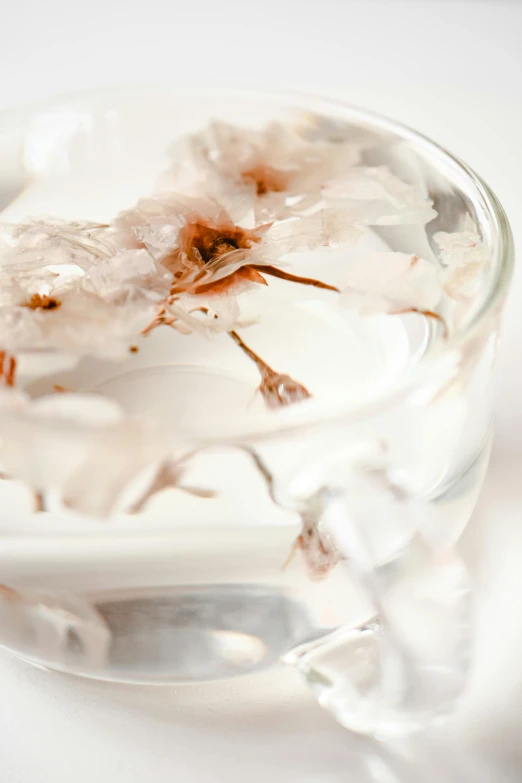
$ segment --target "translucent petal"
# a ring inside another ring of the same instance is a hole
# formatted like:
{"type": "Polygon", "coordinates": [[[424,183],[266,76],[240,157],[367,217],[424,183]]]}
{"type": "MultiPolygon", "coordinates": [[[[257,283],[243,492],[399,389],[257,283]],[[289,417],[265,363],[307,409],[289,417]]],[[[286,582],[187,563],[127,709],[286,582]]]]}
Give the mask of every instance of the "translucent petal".
{"type": "Polygon", "coordinates": [[[6,474],[24,481],[37,492],[57,491],[66,506],[86,514],[105,516],[111,513],[128,487],[149,467],[166,457],[166,446],[156,434],[151,432],[145,422],[127,417],[115,402],[97,395],[61,393],[32,400],[18,391],[0,393],[0,461],[6,474]]]}
{"type": "Polygon", "coordinates": [[[343,178],[323,189],[323,195],[327,203],[340,207],[344,204],[345,209],[351,209],[353,214],[358,216],[360,222],[369,225],[395,225],[426,224],[437,215],[425,192],[416,186],[405,183],[397,177],[384,166],[380,167],[355,167],[343,178]]]}
{"type": "Polygon", "coordinates": [[[443,275],[443,281],[444,289],[448,296],[454,299],[470,299],[478,294],[482,284],[482,275],[490,260],[489,251],[478,233],[477,227],[470,216],[466,215],[462,223],[461,230],[453,233],[439,232],[434,235],[434,239],[440,249],[440,258],[446,266],[443,275]]]}
{"type": "Polygon", "coordinates": [[[206,129],[181,141],[172,148],[173,163],[169,172],[161,181],[162,186],[187,189],[201,187],[203,192],[222,197],[236,220],[241,220],[253,210],[256,221],[290,216],[302,211],[304,205],[297,197],[306,196],[306,207],[321,201],[321,186],[343,175],[344,171],[360,161],[359,147],[346,139],[333,142],[326,138],[309,140],[293,128],[274,123],[261,130],[251,130],[220,123],[212,123],[206,129]],[[223,183],[233,183],[240,198],[233,204],[229,197],[231,191],[223,183]]]}
{"type": "Polygon", "coordinates": [[[432,265],[416,256],[397,252],[383,252],[364,255],[350,262],[347,268],[344,280],[345,285],[342,296],[343,303],[364,313],[387,312],[391,313],[410,310],[431,311],[435,309],[441,298],[440,272],[432,265]]]}

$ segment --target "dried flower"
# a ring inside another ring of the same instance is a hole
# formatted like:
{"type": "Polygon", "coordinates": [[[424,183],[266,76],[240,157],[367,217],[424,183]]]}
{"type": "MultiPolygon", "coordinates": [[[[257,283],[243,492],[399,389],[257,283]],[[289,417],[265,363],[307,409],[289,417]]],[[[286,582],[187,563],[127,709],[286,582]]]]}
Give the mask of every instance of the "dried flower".
{"type": "Polygon", "coordinates": [[[158,270],[153,260],[145,250],[130,247],[128,237],[107,227],[96,224],[52,220],[48,222],[36,221],[18,226],[3,225],[1,233],[0,300],[0,348],[15,356],[22,352],[45,351],[60,351],[79,356],[86,354],[114,357],[123,356],[130,339],[139,333],[156,303],[168,292],[171,280],[164,269],[158,270]]]}
{"type": "Polygon", "coordinates": [[[67,221],[54,218],[43,218],[20,224],[0,224],[0,250],[3,268],[15,265],[20,274],[65,265],[72,265],[86,272],[97,260],[113,255],[113,239],[110,227],[104,224],[76,221],[67,221]]]}
{"type": "Polygon", "coordinates": [[[273,409],[292,404],[311,397],[310,392],[302,385],[286,374],[276,372],[268,365],[250,348],[244,342],[237,332],[231,331],[230,336],[247,356],[255,363],[261,375],[261,382],[259,390],[267,406],[273,409]]]}
{"type": "MultiPolygon", "coordinates": [[[[31,400],[26,394],[13,390],[5,390],[0,395],[0,462],[7,475],[26,482],[41,499],[42,505],[47,492],[58,493],[64,505],[77,511],[95,516],[107,516],[117,507],[125,493],[146,471],[167,459],[167,446],[150,430],[145,422],[127,417],[113,401],[97,395],[77,394],[64,392],[31,400]]],[[[148,480],[153,483],[154,475],[148,480]]]]}
{"type": "MultiPolygon", "coordinates": [[[[165,324],[185,333],[226,332],[258,369],[261,379],[259,389],[269,409],[294,404],[312,397],[307,388],[287,374],[277,372],[245,343],[236,330],[251,323],[241,315],[240,296],[249,290],[268,285],[271,276],[290,283],[339,292],[337,287],[325,281],[300,275],[287,256],[338,243],[356,244],[365,226],[424,225],[436,216],[427,193],[419,186],[402,181],[386,167],[361,164],[365,140],[348,127],[316,121],[313,129],[291,129],[275,123],[257,132],[217,123],[177,144],[161,187],[165,189],[117,216],[112,225],[47,219],[0,227],[0,464],[6,475],[25,481],[33,489],[37,510],[44,509],[49,496],[57,492],[63,505],[84,513],[103,517],[118,508],[139,512],[154,494],[171,486],[207,498],[209,491],[182,485],[184,461],[174,458],[167,443],[143,421],[128,417],[113,401],[94,395],[74,394],[55,384],[55,394],[33,400],[14,389],[18,355],[25,352],[85,354],[114,358],[136,352],[135,337],[165,324]]],[[[457,233],[435,233],[442,269],[416,256],[398,252],[364,253],[347,263],[341,302],[363,313],[416,313],[440,321],[446,331],[449,315],[453,324],[475,293],[489,255],[469,215],[457,233]]],[[[339,554],[320,527],[317,508],[310,506],[302,515],[303,526],[294,548],[301,549],[312,578],[321,578],[336,564],[339,554]]],[[[273,478],[252,451],[253,458],[273,493],[273,478]]]]}
{"type": "Polygon", "coordinates": [[[300,513],[302,524],[301,532],[295,541],[292,549],[285,563],[284,568],[288,566],[298,551],[301,551],[309,576],[313,580],[318,581],[326,577],[338,563],[340,559],[339,549],[331,535],[321,529],[321,517],[322,511],[321,490],[309,498],[300,513]]]}
{"type": "Polygon", "coordinates": [[[150,253],[152,257],[171,273],[173,280],[171,293],[209,293],[218,281],[231,277],[234,272],[245,268],[244,280],[259,283],[267,282],[251,271],[262,266],[269,268],[285,254],[313,249],[319,246],[356,241],[362,233],[347,223],[344,213],[334,210],[327,210],[275,223],[264,223],[248,229],[235,222],[221,204],[210,198],[195,198],[173,194],[162,194],[140,201],[136,207],[121,214],[115,224],[123,232],[127,232],[150,253]]]}
{"type": "Polygon", "coordinates": [[[22,352],[43,351],[59,351],[79,356],[88,354],[116,358],[123,355],[130,340],[138,334],[147,317],[130,304],[117,306],[93,294],[87,292],[77,285],[71,285],[60,290],[60,305],[55,307],[30,307],[24,302],[0,307],[0,338],[3,348],[16,355],[22,352]]]}
{"type": "Polygon", "coordinates": [[[215,492],[207,489],[187,486],[182,483],[183,469],[183,461],[174,462],[172,459],[167,459],[158,466],[154,477],[152,481],[135,502],[127,509],[128,513],[134,514],[142,511],[150,499],[156,494],[166,489],[174,488],[197,497],[205,499],[209,499],[215,496],[215,492]]]}
{"type": "Polygon", "coordinates": [[[419,187],[402,181],[385,166],[373,167],[361,167],[353,167],[347,176],[327,186],[323,191],[323,197],[326,204],[346,210],[357,224],[370,225],[423,225],[434,219],[437,215],[427,194],[419,187]]]}
{"type": "Polygon", "coordinates": [[[162,323],[187,331],[204,328],[213,331],[228,331],[241,323],[239,307],[230,300],[255,285],[267,285],[266,276],[275,276],[293,283],[338,290],[329,284],[279,269],[274,264],[282,255],[342,241],[355,241],[361,232],[346,223],[345,216],[333,210],[325,210],[315,214],[247,229],[233,222],[229,214],[215,201],[210,199],[182,197],[172,194],[164,194],[140,202],[135,209],[122,213],[117,220],[117,228],[132,235],[170,275],[172,280],[169,294],[161,304],[155,318],[146,331],[162,323]]]}
{"type": "Polygon", "coordinates": [[[88,292],[115,306],[124,306],[132,303],[134,310],[145,309],[162,300],[169,292],[172,282],[172,275],[165,267],[158,263],[148,251],[143,248],[120,248],[111,256],[96,264],[83,278],[81,282],[81,289],[88,292]]]}
{"type": "Polygon", "coordinates": [[[476,295],[481,281],[481,273],[489,261],[489,251],[478,233],[477,227],[470,216],[466,215],[463,220],[460,231],[451,233],[445,232],[439,232],[434,235],[434,239],[440,249],[440,257],[445,266],[443,277],[443,284],[445,292],[453,299],[468,299],[476,295]]]}
{"type": "Polygon", "coordinates": [[[442,321],[442,317],[436,312],[441,299],[441,287],[439,271],[431,264],[417,256],[398,252],[378,252],[360,256],[353,260],[347,267],[344,281],[346,285],[342,295],[342,302],[364,314],[386,313],[395,314],[414,312],[442,321]]]}
{"type": "Polygon", "coordinates": [[[234,219],[240,221],[251,215],[256,222],[302,214],[313,206],[334,206],[343,210],[347,221],[381,225],[426,223],[436,216],[427,194],[418,187],[401,181],[384,166],[374,167],[360,165],[360,140],[352,140],[353,133],[313,135],[304,133],[307,129],[294,129],[273,123],[261,131],[243,129],[215,121],[206,129],[181,141],[173,149],[174,162],[168,175],[162,179],[162,186],[212,195],[225,205],[234,219]]]}
{"type": "Polygon", "coordinates": [[[289,127],[274,123],[261,130],[249,130],[214,121],[208,128],[177,143],[172,151],[173,165],[162,181],[163,186],[211,194],[224,204],[235,220],[240,221],[251,214],[256,222],[287,217],[302,211],[321,201],[321,189],[328,182],[339,178],[359,160],[359,149],[349,142],[335,144],[328,141],[309,141],[289,127]]]}

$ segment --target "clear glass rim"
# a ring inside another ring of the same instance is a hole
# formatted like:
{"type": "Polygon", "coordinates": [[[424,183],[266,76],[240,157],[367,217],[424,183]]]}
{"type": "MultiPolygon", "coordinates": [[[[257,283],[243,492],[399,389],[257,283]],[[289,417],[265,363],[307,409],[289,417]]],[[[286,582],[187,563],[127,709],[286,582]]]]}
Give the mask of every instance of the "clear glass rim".
{"type": "MultiPolygon", "coordinates": [[[[482,201],[491,221],[492,231],[492,260],[495,273],[483,302],[464,329],[453,334],[446,341],[443,353],[458,351],[472,339],[484,321],[503,301],[507,293],[514,265],[514,245],[512,231],[504,209],[495,194],[485,181],[461,159],[427,136],[402,123],[375,112],[341,100],[312,93],[283,89],[232,87],[213,88],[192,86],[184,87],[161,81],[154,84],[125,84],[98,89],[76,91],[58,95],[24,107],[7,108],[0,113],[0,121],[30,116],[68,102],[102,96],[121,96],[128,94],[166,95],[184,97],[244,99],[258,99],[275,104],[280,103],[290,108],[294,105],[328,116],[328,109],[346,114],[349,118],[394,134],[421,147],[428,156],[448,163],[471,183],[478,199],[482,201]]],[[[336,406],[330,410],[313,410],[313,406],[293,406],[271,415],[274,427],[266,427],[266,421],[260,430],[235,432],[230,437],[208,438],[219,442],[261,439],[341,420],[346,424],[360,422],[400,403],[425,385],[437,372],[439,365],[437,358],[428,354],[418,362],[404,382],[384,391],[377,397],[369,402],[357,405],[336,406]]]]}

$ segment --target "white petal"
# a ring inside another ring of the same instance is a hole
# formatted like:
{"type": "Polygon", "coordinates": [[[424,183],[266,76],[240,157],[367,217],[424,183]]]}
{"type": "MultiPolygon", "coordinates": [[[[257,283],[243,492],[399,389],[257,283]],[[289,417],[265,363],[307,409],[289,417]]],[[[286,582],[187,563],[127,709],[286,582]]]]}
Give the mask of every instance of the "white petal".
{"type": "Polygon", "coordinates": [[[354,225],[349,214],[341,209],[322,209],[311,215],[301,216],[275,223],[267,233],[267,244],[271,250],[265,252],[265,246],[254,249],[255,253],[266,258],[270,263],[286,253],[305,252],[320,246],[329,246],[342,243],[354,245],[362,235],[362,231],[354,225]]]}
{"type": "Polygon", "coordinates": [[[477,227],[470,216],[466,215],[462,223],[461,230],[453,233],[439,232],[434,235],[434,239],[440,249],[441,260],[449,267],[458,267],[470,264],[483,264],[489,260],[489,251],[478,233],[477,227]]]}
{"type": "Polygon", "coordinates": [[[93,516],[104,516],[112,512],[128,487],[144,470],[165,457],[165,446],[157,434],[149,430],[146,423],[127,417],[115,402],[97,395],[79,394],[58,394],[33,401],[17,392],[5,391],[0,396],[0,462],[8,475],[26,482],[33,488],[39,491],[58,493],[68,507],[93,516]]]}
{"type": "Polygon", "coordinates": [[[237,297],[232,295],[218,296],[210,296],[200,295],[194,296],[184,295],[167,307],[168,313],[176,318],[185,328],[184,333],[197,332],[206,336],[212,336],[213,334],[227,332],[239,326],[241,322],[241,314],[237,297]]]}
{"type": "Polygon", "coordinates": [[[67,424],[74,423],[83,426],[107,425],[120,420],[124,414],[120,406],[112,400],[99,395],[76,393],[61,393],[57,394],[47,395],[35,399],[31,405],[31,411],[35,416],[43,418],[53,418],[67,424]]]}
{"type": "Polygon", "coordinates": [[[98,259],[106,257],[113,252],[112,235],[108,227],[86,222],[70,222],[52,218],[35,220],[24,224],[11,225],[5,224],[0,226],[0,262],[2,266],[16,264],[25,269],[34,269],[52,265],[73,264],[84,270],[90,268],[98,259]]]}
{"type": "Polygon", "coordinates": [[[425,192],[417,187],[404,182],[390,172],[385,166],[380,167],[354,167],[344,179],[340,179],[323,190],[323,195],[326,201],[340,207],[343,202],[357,214],[360,222],[369,225],[396,225],[425,224],[437,216],[425,192]]]}
{"type": "Polygon", "coordinates": [[[344,288],[341,300],[344,304],[365,313],[378,312],[397,312],[414,308],[423,311],[433,311],[441,299],[441,286],[439,271],[426,261],[415,256],[402,253],[384,252],[369,254],[350,261],[344,279],[344,288]]]}
{"type": "Polygon", "coordinates": [[[142,296],[153,300],[168,294],[172,280],[172,275],[163,267],[144,249],[130,249],[120,251],[114,256],[99,263],[91,269],[82,282],[82,288],[87,291],[91,291],[107,301],[118,302],[142,296]]]}
{"type": "Polygon", "coordinates": [[[148,320],[148,310],[152,311],[151,304],[139,309],[133,302],[120,305],[112,304],[95,295],[75,288],[64,295],[59,308],[48,311],[40,309],[35,310],[25,307],[0,307],[0,331],[4,348],[15,355],[25,351],[29,352],[51,350],[80,355],[93,355],[116,358],[124,355],[129,343],[141,330],[148,320]]]}
{"type": "Polygon", "coordinates": [[[82,513],[97,517],[104,517],[117,510],[120,499],[124,496],[133,482],[138,481],[143,472],[164,456],[164,450],[150,436],[139,421],[126,420],[121,423],[97,432],[80,468],[70,475],[62,486],[62,497],[66,505],[82,513]]]}
{"type": "Polygon", "coordinates": [[[200,182],[200,191],[219,198],[236,221],[252,215],[258,220],[279,218],[296,214],[321,200],[321,186],[337,179],[358,162],[360,155],[358,146],[345,139],[332,141],[327,138],[309,140],[288,126],[274,123],[261,130],[251,130],[220,123],[212,123],[208,128],[181,141],[172,148],[173,164],[167,175],[161,179],[161,186],[192,191],[196,183],[200,182]],[[268,178],[266,187],[262,191],[249,180],[253,172],[265,170],[277,176],[277,187],[271,187],[268,178]],[[231,192],[223,183],[233,184],[238,196],[234,204],[231,192]]]}
{"type": "Polygon", "coordinates": [[[483,274],[490,260],[489,248],[483,243],[476,226],[470,216],[466,215],[462,223],[461,230],[453,233],[439,232],[434,235],[434,239],[440,249],[440,258],[446,266],[443,272],[444,288],[449,297],[458,300],[471,300],[479,294],[483,284],[483,274]]]}

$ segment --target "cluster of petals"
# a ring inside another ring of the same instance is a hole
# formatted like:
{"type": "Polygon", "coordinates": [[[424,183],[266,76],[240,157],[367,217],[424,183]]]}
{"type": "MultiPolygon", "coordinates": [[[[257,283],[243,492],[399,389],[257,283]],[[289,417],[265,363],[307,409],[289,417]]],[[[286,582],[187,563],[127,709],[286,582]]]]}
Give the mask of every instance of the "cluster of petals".
{"type": "Polygon", "coordinates": [[[206,130],[183,139],[171,149],[171,165],[160,180],[159,191],[116,216],[110,225],[54,219],[28,219],[23,225],[0,224],[0,382],[0,470],[25,482],[38,494],[57,491],[64,505],[101,517],[114,509],[128,485],[141,479],[143,492],[177,482],[180,474],[157,439],[152,438],[144,423],[128,417],[110,401],[88,394],[57,394],[32,400],[15,386],[16,361],[24,354],[90,356],[114,359],[125,355],[136,337],[164,324],[185,333],[228,333],[258,368],[261,376],[260,390],[270,408],[309,398],[308,390],[286,374],[274,371],[244,343],[236,330],[248,325],[241,311],[241,296],[276,277],[291,283],[329,289],[340,294],[339,303],[363,314],[416,312],[442,321],[450,303],[474,298],[489,255],[469,215],[457,232],[434,234],[440,264],[403,252],[351,253],[340,288],[300,274],[299,254],[338,244],[355,246],[369,226],[425,225],[436,216],[431,201],[419,187],[402,181],[385,166],[363,165],[363,147],[348,138],[311,138],[296,128],[273,124],[262,130],[248,130],[213,122],[206,130]]]}

